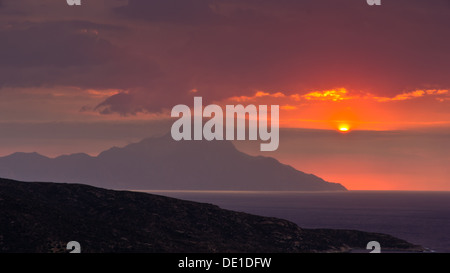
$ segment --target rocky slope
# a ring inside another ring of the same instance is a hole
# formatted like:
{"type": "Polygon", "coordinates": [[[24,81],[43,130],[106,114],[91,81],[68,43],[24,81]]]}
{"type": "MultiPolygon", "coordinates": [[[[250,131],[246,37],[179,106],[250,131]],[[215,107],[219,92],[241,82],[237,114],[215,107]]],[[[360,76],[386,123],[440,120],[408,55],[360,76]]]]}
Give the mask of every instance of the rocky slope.
{"type": "Polygon", "coordinates": [[[422,248],[388,235],[346,230],[315,230],[303,229],[291,222],[281,219],[264,217],[221,209],[214,205],[193,202],[138,192],[108,190],[80,184],[45,183],[37,182],[31,183],[0,179],[0,252],[67,252],[66,245],[69,241],[78,241],[81,245],[82,252],[156,252],[160,253],[175,252],[260,252],[338,252],[347,251],[351,248],[364,248],[369,241],[376,240],[385,248],[408,250],[418,250],[422,248]]]}

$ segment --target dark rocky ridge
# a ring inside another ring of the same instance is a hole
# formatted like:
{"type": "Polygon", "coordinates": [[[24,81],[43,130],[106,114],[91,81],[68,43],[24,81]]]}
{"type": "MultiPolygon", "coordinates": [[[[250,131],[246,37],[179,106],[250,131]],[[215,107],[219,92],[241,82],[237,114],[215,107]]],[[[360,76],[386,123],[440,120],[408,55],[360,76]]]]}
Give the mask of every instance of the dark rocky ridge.
{"type": "Polygon", "coordinates": [[[95,157],[84,154],[75,154],[51,158],[34,153],[17,153],[4,157],[0,157],[0,177],[26,181],[36,181],[81,183],[109,189],[158,190],[236,190],[279,191],[287,190],[308,191],[340,191],[347,190],[341,184],[328,182],[314,175],[302,172],[282,163],[271,157],[253,156],[238,151],[230,141],[174,141],[169,134],[162,137],[147,138],[137,143],[130,144],[122,148],[115,147],[101,153],[95,157]]]}
{"type": "Polygon", "coordinates": [[[156,252],[160,253],[175,252],[284,252],[342,252],[354,248],[365,248],[368,242],[374,240],[379,241],[383,249],[418,250],[422,248],[388,235],[347,230],[313,229],[303,229],[291,222],[275,218],[264,217],[221,209],[215,205],[198,203],[150,194],[137,192],[107,190],[86,185],[36,182],[32,183],[0,179],[0,252],[68,252],[65,248],[69,241],[79,241],[82,252],[156,252]]]}

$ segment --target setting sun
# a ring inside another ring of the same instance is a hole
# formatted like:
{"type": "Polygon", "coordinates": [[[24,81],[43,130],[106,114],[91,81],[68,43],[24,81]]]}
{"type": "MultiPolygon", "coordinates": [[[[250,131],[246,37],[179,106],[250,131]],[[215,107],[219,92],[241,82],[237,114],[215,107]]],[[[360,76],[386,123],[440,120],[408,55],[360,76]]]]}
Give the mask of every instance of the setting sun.
{"type": "Polygon", "coordinates": [[[349,126],[345,125],[340,125],[338,129],[339,129],[340,132],[348,132],[349,130],[349,126]]]}

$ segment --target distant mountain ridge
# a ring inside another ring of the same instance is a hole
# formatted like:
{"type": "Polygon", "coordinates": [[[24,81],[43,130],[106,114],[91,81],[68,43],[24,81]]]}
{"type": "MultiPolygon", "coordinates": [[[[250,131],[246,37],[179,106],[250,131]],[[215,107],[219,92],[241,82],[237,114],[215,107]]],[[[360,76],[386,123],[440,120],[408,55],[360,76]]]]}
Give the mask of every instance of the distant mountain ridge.
{"type": "Polygon", "coordinates": [[[28,181],[39,181],[81,183],[111,189],[161,190],[242,190],[275,191],[291,190],[304,191],[341,191],[347,189],[340,184],[328,182],[314,175],[301,172],[270,157],[251,156],[237,150],[230,141],[175,141],[168,135],[160,137],[147,138],[137,143],[130,144],[122,148],[114,147],[101,153],[95,157],[84,154],[74,154],[61,156],[54,158],[49,158],[36,153],[16,153],[0,158],[0,177],[28,181]]]}

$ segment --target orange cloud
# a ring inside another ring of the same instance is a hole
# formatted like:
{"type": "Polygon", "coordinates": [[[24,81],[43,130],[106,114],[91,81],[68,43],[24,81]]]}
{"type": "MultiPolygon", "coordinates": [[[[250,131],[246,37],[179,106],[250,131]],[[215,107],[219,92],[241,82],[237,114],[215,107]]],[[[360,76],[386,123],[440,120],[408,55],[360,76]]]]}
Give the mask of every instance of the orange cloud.
{"type": "Polygon", "coordinates": [[[353,97],[348,96],[348,91],[344,88],[338,88],[340,89],[336,89],[321,91],[316,91],[308,93],[305,95],[299,97],[304,98],[307,100],[313,100],[330,101],[328,100],[335,101],[341,101],[350,99],[353,97]]]}
{"type": "Polygon", "coordinates": [[[257,91],[254,96],[235,96],[228,99],[229,100],[238,102],[251,101],[252,101],[258,98],[266,97],[279,98],[287,96],[280,92],[274,93],[271,94],[271,93],[261,91],[257,91]]]}
{"type": "Polygon", "coordinates": [[[280,126],[287,127],[329,129],[337,129],[343,124],[353,129],[376,130],[386,130],[428,126],[448,126],[450,122],[450,111],[446,104],[450,99],[450,91],[445,89],[416,90],[399,94],[393,97],[380,97],[369,93],[350,91],[345,88],[335,88],[335,89],[311,91],[304,94],[296,93],[290,95],[280,92],[272,93],[258,90],[253,96],[247,96],[231,97],[223,103],[231,103],[264,104],[271,105],[275,104],[280,105],[280,126]],[[422,100],[426,98],[435,98],[431,100],[422,100]],[[398,102],[394,104],[389,102],[398,102]]]}
{"type": "Polygon", "coordinates": [[[449,90],[439,90],[434,89],[430,90],[417,90],[400,94],[395,96],[391,98],[387,97],[375,97],[375,96],[372,98],[380,102],[393,101],[400,101],[423,97],[426,96],[431,95],[435,96],[436,95],[445,95],[449,94],[449,90]]]}
{"type": "Polygon", "coordinates": [[[121,92],[120,91],[113,89],[99,90],[89,89],[84,91],[92,97],[99,97],[97,98],[109,97],[117,94],[121,92]]]}

